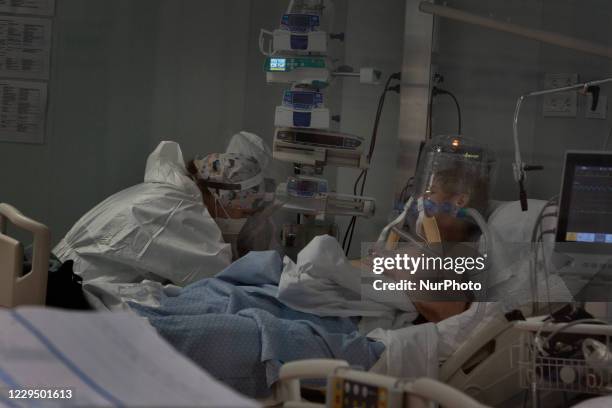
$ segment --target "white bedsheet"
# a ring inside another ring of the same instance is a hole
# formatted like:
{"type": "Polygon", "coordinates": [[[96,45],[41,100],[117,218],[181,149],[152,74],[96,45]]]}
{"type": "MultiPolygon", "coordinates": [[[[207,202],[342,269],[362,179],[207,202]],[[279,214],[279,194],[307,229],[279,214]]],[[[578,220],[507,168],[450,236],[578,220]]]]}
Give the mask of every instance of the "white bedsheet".
{"type": "Polygon", "coordinates": [[[296,264],[286,257],[279,284],[279,300],[289,306],[297,310],[322,316],[359,317],[375,317],[382,318],[387,321],[398,312],[411,314],[414,321],[418,314],[413,304],[404,292],[385,293],[384,303],[380,302],[381,298],[380,293],[375,294],[370,284],[362,282],[362,270],[350,264],[337,240],[330,235],[316,236],[298,255],[296,264]]]}
{"type": "Polygon", "coordinates": [[[612,396],[603,396],[605,397],[600,397],[586,400],[574,406],[574,408],[608,408],[612,406],[612,396]]]}
{"type": "Polygon", "coordinates": [[[439,345],[439,331],[434,322],[418,325],[410,326],[394,330],[376,329],[369,333],[368,337],[381,341],[387,347],[378,361],[369,371],[401,378],[418,378],[423,377],[438,378],[439,345]]]}
{"type": "Polygon", "coordinates": [[[86,297],[89,302],[94,309],[99,310],[121,311],[130,309],[128,302],[132,302],[148,306],[156,307],[160,305],[161,298],[164,293],[169,296],[176,295],[181,288],[175,285],[163,285],[157,281],[145,280],[135,283],[117,283],[109,282],[103,279],[95,279],[87,282],[82,286],[86,297]]]}

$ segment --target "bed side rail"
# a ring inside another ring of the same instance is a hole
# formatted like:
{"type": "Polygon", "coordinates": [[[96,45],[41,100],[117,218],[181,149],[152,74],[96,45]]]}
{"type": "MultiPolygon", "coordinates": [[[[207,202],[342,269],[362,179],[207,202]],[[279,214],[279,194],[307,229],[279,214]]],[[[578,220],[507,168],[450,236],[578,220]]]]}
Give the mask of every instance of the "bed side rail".
{"type": "Polygon", "coordinates": [[[25,216],[10,204],[0,203],[0,307],[14,307],[20,305],[45,305],[48,274],[48,265],[50,253],[50,232],[46,226],[25,216]],[[8,222],[19,228],[32,233],[33,237],[33,257],[31,270],[23,274],[23,246],[16,240],[6,234],[8,222]]]}

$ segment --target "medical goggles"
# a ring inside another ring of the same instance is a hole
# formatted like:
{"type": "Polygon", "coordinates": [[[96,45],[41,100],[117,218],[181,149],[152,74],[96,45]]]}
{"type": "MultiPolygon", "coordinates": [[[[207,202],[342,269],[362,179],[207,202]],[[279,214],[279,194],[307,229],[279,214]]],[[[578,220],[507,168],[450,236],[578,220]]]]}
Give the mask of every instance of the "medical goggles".
{"type": "Polygon", "coordinates": [[[238,183],[230,183],[214,181],[210,179],[202,179],[204,185],[210,188],[221,190],[235,191],[239,191],[248,190],[256,187],[260,185],[264,180],[263,175],[259,174],[251,178],[238,183]]]}

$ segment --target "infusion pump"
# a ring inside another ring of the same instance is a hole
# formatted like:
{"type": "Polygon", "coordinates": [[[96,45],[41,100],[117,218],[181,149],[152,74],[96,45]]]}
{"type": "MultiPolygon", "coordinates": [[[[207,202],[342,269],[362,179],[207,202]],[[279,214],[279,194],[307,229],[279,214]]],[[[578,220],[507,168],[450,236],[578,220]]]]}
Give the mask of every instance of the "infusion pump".
{"type": "Polygon", "coordinates": [[[342,133],[322,130],[287,128],[276,128],[273,145],[273,157],[282,161],[318,167],[328,165],[343,167],[367,168],[368,164],[363,152],[364,140],[360,137],[342,133]]]}

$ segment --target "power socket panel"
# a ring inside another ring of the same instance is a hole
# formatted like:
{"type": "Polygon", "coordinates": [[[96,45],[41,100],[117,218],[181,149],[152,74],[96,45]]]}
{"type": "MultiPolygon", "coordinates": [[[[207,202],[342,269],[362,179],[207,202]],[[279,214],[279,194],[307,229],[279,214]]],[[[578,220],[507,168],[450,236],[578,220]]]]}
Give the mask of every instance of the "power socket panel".
{"type": "MultiPolygon", "coordinates": [[[[563,92],[543,96],[543,117],[577,117],[578,96],[576,91],[563,92]]],[[[578,73],[569,74],[561,73],[550,73],[545,75],[545,89],[557,88],[574,85],[578,83],[578,73]]]]}

